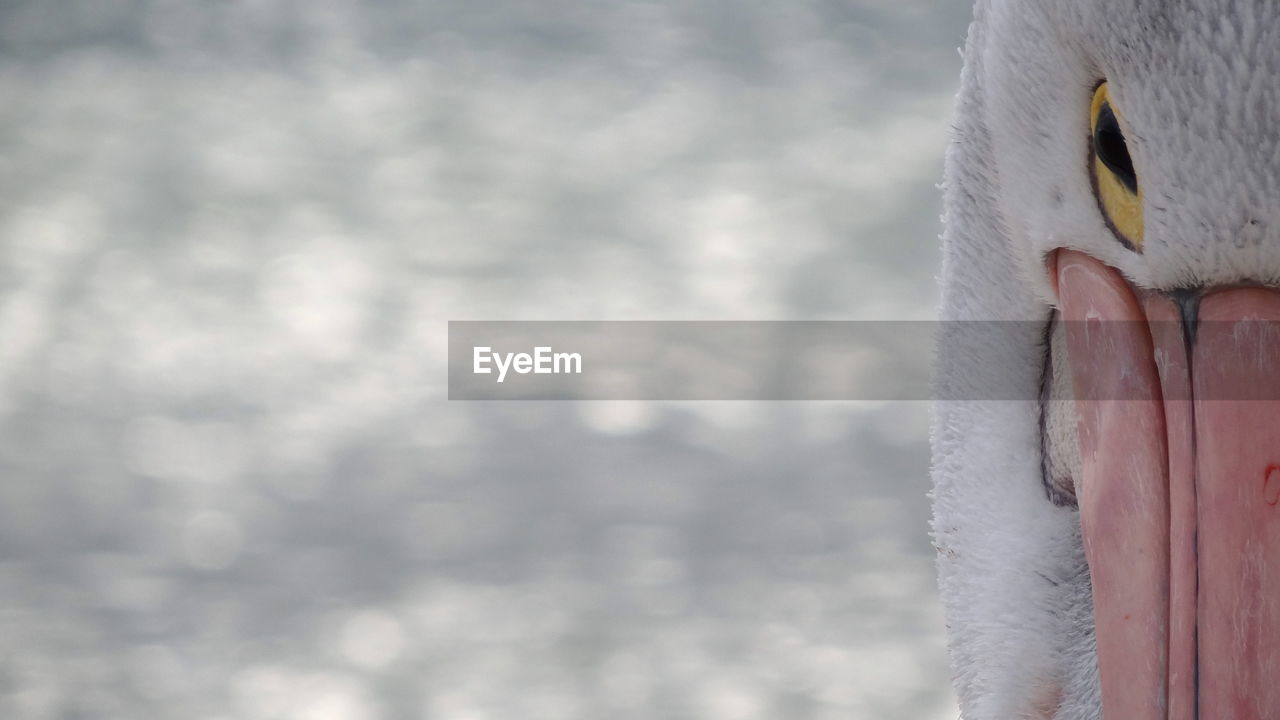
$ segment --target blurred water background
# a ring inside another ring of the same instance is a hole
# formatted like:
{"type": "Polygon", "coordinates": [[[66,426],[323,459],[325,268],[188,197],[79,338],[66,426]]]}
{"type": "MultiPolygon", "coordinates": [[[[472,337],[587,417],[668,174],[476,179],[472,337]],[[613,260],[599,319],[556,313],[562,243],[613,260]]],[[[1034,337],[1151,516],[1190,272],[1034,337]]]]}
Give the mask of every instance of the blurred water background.
{"type": "Polygon", "coordinates": [[[657,1],[569,1],[5,0],[0,8],[0,716],[7,718],[449,720],[954,718],[927,529],[927,406],[922,403],[450,403],[444,399],[447,319],[919,319],[933,315],[941,160],[968,6],[943,0],[657,1]]]}

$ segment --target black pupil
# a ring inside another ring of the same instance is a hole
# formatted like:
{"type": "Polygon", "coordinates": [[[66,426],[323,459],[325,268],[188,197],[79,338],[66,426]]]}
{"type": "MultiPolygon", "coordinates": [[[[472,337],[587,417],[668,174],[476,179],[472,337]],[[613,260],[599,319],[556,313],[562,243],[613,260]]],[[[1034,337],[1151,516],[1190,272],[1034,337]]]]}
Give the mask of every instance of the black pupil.
{"type": "Polygon", "coordinates": [[[1102,162],[1120,181],[1130,192],[1136,194],[1137,190],[1137,180],[1132,161],[1126,145],[1125,139],[1115,115],[1109,103],[1103,103],[1096,122],[1094,134],[1094,146],[1097,156],[1102,162]]]}

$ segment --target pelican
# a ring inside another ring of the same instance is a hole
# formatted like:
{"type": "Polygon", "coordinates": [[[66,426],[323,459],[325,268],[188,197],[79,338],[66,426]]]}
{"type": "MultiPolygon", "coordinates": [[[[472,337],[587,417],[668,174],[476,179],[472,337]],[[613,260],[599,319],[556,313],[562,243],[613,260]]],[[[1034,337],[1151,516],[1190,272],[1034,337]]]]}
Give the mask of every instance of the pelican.
{"type": "Polygon", "coordinates": [[[955,686],[964,720],[1244,720],[1280,718],[1280,353],[1280,223],[1280,4],[1265,0],[979,0],[969,32],[946,167],[940,347],[933,429],[933,528],[955,686]]]}

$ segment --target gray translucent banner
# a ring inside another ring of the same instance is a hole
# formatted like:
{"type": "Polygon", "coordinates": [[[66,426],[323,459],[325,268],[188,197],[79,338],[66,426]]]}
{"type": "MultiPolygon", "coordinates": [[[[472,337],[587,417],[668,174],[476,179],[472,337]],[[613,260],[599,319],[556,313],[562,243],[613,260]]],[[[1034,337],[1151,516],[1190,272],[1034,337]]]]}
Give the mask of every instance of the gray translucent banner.
{"type": "MultiPolygon", "coordinates": [[[[1044,322],[822,321],[668,321],[454,321],[449,323],[449,399],[454,400],[775,400],[809,401],[1040,400],[1048,324],[1044,322]],[[946,347],[947,372],[937,373],[939,346],[946,347]]],[[[1242,339],[1239,349],[1218,348],[1246,370],[1259,362],[1280,364],[1270,348],[1280,348],[1280,324],[1260,321],[1223,327],[1242,339]]],[[[1097,394],[1080,400],[1186,400],[1187,384],[1172,383],[1152,393],[1126,385],[1090,390],[1097,394]]],[[[1119,342],[1137,330],[1149,337],[1171,329],[1187,339],[1181,328],[1159,328],[1156,323],[1091,322],[1087,329],[1094,342],[1119,342]]],[[[1280,383],[1213,384],[1214,399],[1280,400],[1280,383]]]]}
{"type": "Polygon", "coordinates": [[[543,400],[877,400],[927,399],[930,395],[930,374],[935,323],[833,322],[449,322],[449,399],[484,400],[538,399],[543,400]],[[515,353],[504,376],[498,363],[515,353]],[[516,367],[520,352],[531,357],[528,362],[516,367]],[[537,361],[537,348],[543,348],[540,368],[537,361]]]}

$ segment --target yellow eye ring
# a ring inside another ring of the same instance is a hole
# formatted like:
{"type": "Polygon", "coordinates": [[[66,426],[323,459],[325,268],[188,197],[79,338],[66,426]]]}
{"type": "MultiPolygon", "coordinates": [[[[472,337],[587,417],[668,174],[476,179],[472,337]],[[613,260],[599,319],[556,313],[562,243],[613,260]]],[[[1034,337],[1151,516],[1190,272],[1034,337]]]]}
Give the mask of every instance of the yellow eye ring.
{"type": "Polygon", "coordinates": [[[1108,83],[1104,81],[1095,89],[1090,110],[1089,169],[1093,190],[1103,216],[1109,228],[1126,247],[1141,253],[1144,232],[1143,195],[1121,126],[1122,120],[1110,97],[1108,83]]]}

